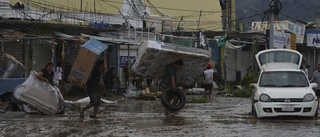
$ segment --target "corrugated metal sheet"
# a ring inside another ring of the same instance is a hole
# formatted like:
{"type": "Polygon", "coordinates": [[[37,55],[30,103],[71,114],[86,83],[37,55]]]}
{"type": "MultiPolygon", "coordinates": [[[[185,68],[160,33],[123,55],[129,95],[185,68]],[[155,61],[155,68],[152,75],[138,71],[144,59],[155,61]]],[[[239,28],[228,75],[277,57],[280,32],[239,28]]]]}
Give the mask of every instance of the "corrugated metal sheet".
{"type": "MultiPolygon", "coordinates": [[[[24,54],[23,46],[22,44],[15,42],[5,42],[4,45],[4,52],[11,55],[20,62],[24,65],[25,65],[24,61],[23,52],[24,54]]],[[[1,53],[2,48],[2,44],[0,42],[0,56],[2,59],[2,51],[1,53]]]]}
{"type": "Polygon", "coordinates": [[[32,68],[34,70],[37,72],[41,70],[44,66],[46,62],[51,61],[52,57],[52,53],[51,46],[47,43],[40,43],[40,40],[32,40],[32,48],[33,52],[32,63],[33,63],[32,68]]]}
{"type": "MultiPolygon", "coordinates": [[[[65,58],[65,64],[68,64],[73,65],[73,64],[75,61],[78,55],[79,49],[80,51],[80,46],[73,46],[69,47],[70,49],[70,54],[67,53],[66,57],[65,58]]],[[[67,46],[66,50],[68,48],[67,46]]]]}
{"type": "Polygon", "coordinates": [[[80,46],[71,46],[70,49],[70,54],[67,54],[65,58],[63,71],[65,72],[63,73],[65,82],[67,82],[67,79],[74,63],[78,55],[79,49],[80,51],[80,46]]]}

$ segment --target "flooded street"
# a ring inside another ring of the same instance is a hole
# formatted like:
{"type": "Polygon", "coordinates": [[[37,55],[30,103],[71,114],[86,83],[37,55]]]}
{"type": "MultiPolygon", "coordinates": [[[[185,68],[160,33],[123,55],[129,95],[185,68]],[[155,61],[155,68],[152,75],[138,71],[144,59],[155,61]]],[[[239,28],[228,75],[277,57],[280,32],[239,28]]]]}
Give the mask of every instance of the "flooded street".
{"type": "MultiPolygon", "coordinates": [[[[222,97],[214,96],[209,103],[187,103],[184,108],[177,113],[172,113],[166,114],[164,109],[161,104],[160,99],[154,100],[137,100],[131,99],[119,101],[115,104],[103,104],[100,108],[99,119],[92,119],[88,116],[93,112],[92,108],[86,111],[84,120],[79,119],[79,113],[66,109],[65,114],[53,115],[27,114],[23,112],[11,112],[1,113],[0,122],[0,132],[1,136],[11,136],[15,137],[26,136],[32,137],[49,136],[117,136],[115,137],[130,136],[134,137],[141,136],[224,136],[292,136],[319,136],[320,121],[315,119],[305,118],[288,118],[256,119],[251,114],[251,103],[249,98],[240,98],[222,97]]],[[[188,95],[187,98],[194,96],[195,95],[188,95]]]]}

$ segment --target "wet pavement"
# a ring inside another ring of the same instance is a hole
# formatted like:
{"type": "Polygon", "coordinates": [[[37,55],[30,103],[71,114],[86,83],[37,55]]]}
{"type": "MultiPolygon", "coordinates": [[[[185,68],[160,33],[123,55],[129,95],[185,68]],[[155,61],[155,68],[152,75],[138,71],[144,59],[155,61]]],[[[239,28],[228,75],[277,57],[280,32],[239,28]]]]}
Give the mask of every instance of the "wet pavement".
{"type": "MultiPolygon", "coordinates": [[[[100,136],[123,137],[127,136],[132,137],[143,136],[141,137],[158,136],[226,136],[250,136],[254,137],[259,136],[320,136],[320,120],[309,118],[280,118],[258,119],[254,118],[251,114],[251,105],[250,98],[239,98],[215,96],[207,103],[187,103],[184,108],[177,113],[172,113],[166,114],[164,109],[161,104],[160,99],[154,100],[137,100],[131,99],[119,101],[115,104],[103,104],[100,108],[99,119],[92,119],[88,116],[93,112],[92,108],[85,112],[85,119],[79,119],[79,113],[66,109],[64,114],[54,115],[28,114],[21,112],[12,112],[0,113],[0,136],[4,136],[21,137],[25,136],[32,137],[52,136],[56,137],[77,136],[100,136]]],[[[188,98],[196,95],[187,95],[188,98]]]]}

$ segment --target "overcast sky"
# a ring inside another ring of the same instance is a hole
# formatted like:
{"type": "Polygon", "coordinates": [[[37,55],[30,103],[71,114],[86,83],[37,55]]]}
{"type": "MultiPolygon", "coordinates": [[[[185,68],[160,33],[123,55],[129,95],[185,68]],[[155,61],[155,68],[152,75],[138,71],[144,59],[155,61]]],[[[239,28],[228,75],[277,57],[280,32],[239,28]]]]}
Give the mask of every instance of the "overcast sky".
{"type": "MultiPolygon", "coordinates": [[[[311,22],[316,20],[316,15],[320,16],[320,0],[279,0],[282,4],[282,9],[279,14],[278,18],[274,19],[277,20],[289,20],[294,22],[298,19],[307,22],[311,22]]],[[[263,12],[269,9],[269,4],[270,0],[235,0],[236,16],[239,19],[244,19],[245,23],[248,25],[250,25],[252,21],[261,21],[263,17],[263,12]]],[[[268,21],[270,19],[268,14],[266,17],[265,15],[264,21],[268,21]]]]}

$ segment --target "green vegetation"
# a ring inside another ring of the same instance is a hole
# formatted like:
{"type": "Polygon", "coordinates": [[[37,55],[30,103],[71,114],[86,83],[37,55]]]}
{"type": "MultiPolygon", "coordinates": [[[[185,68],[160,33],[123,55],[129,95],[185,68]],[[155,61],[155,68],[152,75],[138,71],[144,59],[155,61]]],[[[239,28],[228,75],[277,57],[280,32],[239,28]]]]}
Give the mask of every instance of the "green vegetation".
{"type": "Polygon", "coordinates": [[[68,109],[71,111],[80,111],[81,107],[81,104],[78,104],[70,106],[69,107],[68,109]]]}
{"type": "Polygon", "coordinates": [[[250,88],[250,84],[253,83],[257,83],[259,75],[259,73],[257,72],[248,72],[241,80],[241,85],[244,86],[244,87],[249,89],[250,88]]]}
{"type": "Polygon", "coordinates": [[[251,92],[250,85],[252,83],[257,83],[259,75],[259,73],[257,72],[249,72],[242,78],[241,82],[242,88],[240,88],[235,86],[231,87],[230,85],[227,85],[227,89],[228,89],[227,93],[227,97],[249,97],[251,96],[251,92]]]}
{"type": "Polygon", "coordinates": [[[244,88],[242,89],[237,88],[239,89],[229,89],[227,95],[227,97],[250,97],[251,95],[251,89],[244,88]]]}
{"type": "Polygon", "coordinates": [[[208,98],[204,97],[199,98],[193,97],[189,98],[187,100],[188,103],[208,103],[208,98]]]}

